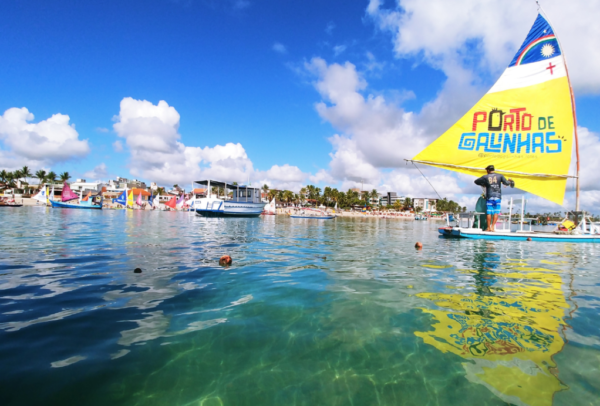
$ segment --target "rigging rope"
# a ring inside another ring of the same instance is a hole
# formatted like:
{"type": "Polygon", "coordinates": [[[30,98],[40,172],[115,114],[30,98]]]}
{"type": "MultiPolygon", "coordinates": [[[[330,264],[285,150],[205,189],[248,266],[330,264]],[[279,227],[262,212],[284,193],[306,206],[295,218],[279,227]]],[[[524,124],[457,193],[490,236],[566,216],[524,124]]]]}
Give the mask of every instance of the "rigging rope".
{"type": "Polygon", "coordinates": [[[411,161],[415,167],[427,181],[438,196],[440,200],[444,200],[442,198],[435,188],[428,179],[420,170],[415,163],[416,162],[411,161]]]}

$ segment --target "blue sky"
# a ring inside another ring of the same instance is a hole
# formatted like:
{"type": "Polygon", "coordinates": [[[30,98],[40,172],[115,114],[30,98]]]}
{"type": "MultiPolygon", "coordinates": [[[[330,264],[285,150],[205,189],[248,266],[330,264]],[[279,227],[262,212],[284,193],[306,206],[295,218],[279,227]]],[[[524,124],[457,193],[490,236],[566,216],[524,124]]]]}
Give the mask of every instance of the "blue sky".
{"type": "MultiPolygon", "coordinates": [[[[363,154],[359,138],[369,133],[369,124],[377,131],[379,109],[367,100],[379,100],[392,115],[411,114],[422,118],[410,127],[422,126],[423,139],[428,142],[456,120],[488,89],[510,60],[536,17],[535,6],[514,1],[492,6],[510,16],[518,6],[519,18],[506,17],[514,29],[507,30],[503,48],[494,53],[487,48],[488,31],[472,32],[465,38],[447,38],[426,25],[444,24],[444,7],[463,8],[465,31],[482,11],[476,2],[430,2],[428,11],[413,0],[396,2],[364,1],[153,0],[111,1],[26,1],[4,0],[0,6],[1,27],[0,114],[13,107],[29,109],[38,123],[58,113],[69,116],[80,140],[88,140],[88,153],[83,148],[71,158],[49,159],[43,162],[19,153],[0,137],[0,167],[29,165],[61,172],[66,170],[78,177],[94,175],[107,179],[116,175],[136,177],[149,181],[180,182],[183,175],[155,179],[146,155],[134,151],[127,134],[113,129],[124,97],[157,105],[162,99],[179,114],[178,131],[171,136],[186,147],[201,148],[241,144],[243,153],[224,156],[239,160],[236,172],[230,172],[226,162],[201,161],[200,168],[213,168],[197,175],[251,178],[278,187],[297,188],[304,183],[330,184],[346,189],[361,180],[376,188],[430,194],[414,172],[405,169],[401,151],[377,162],[378,151],[363,154]],[[344,97],[363,96],[365,104],[355,118],[342,108],[344,101],[334,98],[341,90],[344,97]],[[441,117],[437,128],[421,123],[437,114],[441,117]],[[419,38],[438,35],[429,42],[421,39],[406,43],[409,34],[419,38]],[[415,21],[401,21],[407,10],[413,12],[415,21]],[[466,91],[449,88],[464,82],[466,91]],[[418,24],[417,16],[424,16],[426,24],[418,24]],[[317,103],[324,103],[324,110],[317,110],[317,103]],[[337,133],[339,143],[331,141],[337,133]]],[[[600,132],[600,87],[596,81],[588,82],[583,71],[575,81],[579,124],[595,136],[600,132]]],[[[579,40],[570,29],[582,23],[563,15],[559,1],[542,2],[565,34],[568,63],[583,61],[583,52],[573,46],[579,40]]],[[[461,196],[474,192],[461,178],[432,170],[428,173],[441,184],[452,183],[445,193],[461,196]]],[[[585,62],[600,69],[600,58],[594,56],[585,62]]],[[[412,144],[413,134],[397,145],[412,144]]],[[[579,35],[592,38],[597,31],[584,32],[579,35]]],[[[392,123],[389,128],[403,128],[401,123],[392,123]]]]}

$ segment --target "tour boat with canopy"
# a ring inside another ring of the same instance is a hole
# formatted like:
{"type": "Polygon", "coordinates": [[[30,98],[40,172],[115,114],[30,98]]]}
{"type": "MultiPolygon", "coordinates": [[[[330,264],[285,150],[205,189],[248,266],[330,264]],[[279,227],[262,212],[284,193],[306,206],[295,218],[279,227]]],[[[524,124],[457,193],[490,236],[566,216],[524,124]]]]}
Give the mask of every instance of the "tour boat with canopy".
{"type": "Polygon", "coordinates": [[[243,185],[231,184],[223,182],[211,180],[204,180],[193,182],[206,188],[206,197],[202,198],[194,198],[193,205],[197,215],[208,217],[257,217],[261,215],[266,204],[261,201],[261,189],[243,185]],[[217,194],[213,193],[212,188],[216,188],[217,194]]]}
{"type": "Polygon", "coordinates": [[[600,242],[600,225],[593,223],[586,212],[579,210],[580,169],[575,102],[562,46],[546,17],[540,12],[523,44],[499,79],[475,106],[448,130],[411,160],[413,164],[419,163],[479,177],[486,173],[485,168],[492,163],[496,168],[496,172],[514,180],[515,186],[524,191],[562,205],[568,178],[574,178],[576,183],[576,208],[551,232],[523,230],[524,210],[520,213],[521,229],[511,233],[509,216],[509,228],[492,232],[482,231],[486,207],[479,204],[474,212],[458,214],[458,225],[439,228],[439,232],[444,236],[467,238],[553,241],[600,242]],[[576,175],[570,175],[569,171],[573,147],[576,153],[576,175]]]}

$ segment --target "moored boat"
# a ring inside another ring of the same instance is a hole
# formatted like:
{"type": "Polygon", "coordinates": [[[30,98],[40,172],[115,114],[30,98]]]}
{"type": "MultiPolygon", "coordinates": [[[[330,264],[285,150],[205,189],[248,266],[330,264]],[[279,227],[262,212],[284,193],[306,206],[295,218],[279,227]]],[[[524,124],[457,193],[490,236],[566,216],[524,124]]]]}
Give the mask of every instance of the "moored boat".
{"type": "Polygon", "coordinates": [[[271,202],[265,206],[263,210],[262,215],[276,215],[276,207],[275,198],[273,198],[271,202]]]}
{"type": "Polygon", "coordinates": [[[61,201],[55,200],[48,200],[53,208],[85,209],[102,210],[103,198],[101,194],[96,196],[91,196],[91,192],[87,197],[83,198],[72,191],[67,183],[65,181],[61,195],[61,201]]]}
{"type": "Polygon", "coordinates": [[[557,204],[563,204],[567,180],[571,178],[576,179],[576,201],[575,210],[568,213],[564,220],[551,232],[531,230],[531,219],[525,219],[521,209],[520,229],[513,231],[510,227],[512,216],[507,217],[508,229],[504,224],[500,231],[484,231],[486,209],[479,208],[474,212],[459,214],[458,225],[439,228],[439,232],[444,236],[464,238],[548,241],[600,242],[600,225],[592,222],[588,214],[579,208],[580,170],[575,102],[563,50],[553,29],[546,18],[540,12],[521,47],[502,75],[483,98],[449,129],[410,161],[479,177],[484,174],[488,165],[495,164],[497,173],[512,177],[516,187],[557,204]],[[573,146],[576,153],[576,175],[570,175],[569,171],[573,146]],[[530,231],[523,230],[523,224],[529,222],[530,231]],[[467,228],[459,221],[467,219],[467,228]]]}
{"type": "Polygon", "coordinates": [[[193,205],[197,215],[207,217],[257,217],[261,215],[266,204],[261,201],[261,189],[243,185],[238,185],[212,180],[201,180],[193,183],[206,187],[206,197],[200,198],[194,198],[193,205]],[[213,193],[212,188],[216,188],[216,193],[213,193]]]}
{"type": "Polygon", "coordinates": [[[332,219],[336,217],[334,214],[330,214],[324,211],[319,209],[308,208],[304,208],[295,211],[294,214],[290,214],[290,218],[295,218],[316,219],[323,220],[332,219]]]}

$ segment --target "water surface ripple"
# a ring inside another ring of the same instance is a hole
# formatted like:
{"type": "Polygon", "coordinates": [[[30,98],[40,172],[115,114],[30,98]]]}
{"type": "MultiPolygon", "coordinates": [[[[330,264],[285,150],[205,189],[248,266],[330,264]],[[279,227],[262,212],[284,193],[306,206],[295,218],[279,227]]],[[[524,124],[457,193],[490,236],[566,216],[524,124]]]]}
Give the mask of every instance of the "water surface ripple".
{"type": "Polygon", "coordinates": [[[600,305],[599,246],[592,244],[445,240],[437,236],[436,223],[365,219],[309,220],[275,216],[253,219],[205,219],[182,213],[113,211],[83,211],[26,207],[0,210],[0,404],[5,405],[431,405],[600,405],[600,305]],[[225,269],[217,264],[222,254],[232,255],[233,265],[225,269]],[[416,240],[425,243],[422,252],[413,248],[416,240]]]}

